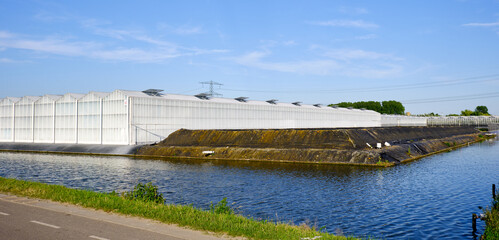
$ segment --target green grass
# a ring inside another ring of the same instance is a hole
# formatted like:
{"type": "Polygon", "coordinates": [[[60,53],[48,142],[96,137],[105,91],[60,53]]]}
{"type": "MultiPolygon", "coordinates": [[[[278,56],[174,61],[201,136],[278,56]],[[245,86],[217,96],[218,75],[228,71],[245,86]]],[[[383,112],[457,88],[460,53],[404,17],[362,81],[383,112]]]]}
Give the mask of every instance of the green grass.
{"type": "Polygon", "coordinates": [[[320,232],[308,226],[297,226],[288,224],[254,220],[235,214],[231,211],[226,209],[226,202],[222,201],[218,204],[212,207],[211,211],[202,210],[191,206],[173,205],[137,200],[132,200],[126,199],[114,193],[98,193],[93,191],[72,189],[62,186],[4,178],[0,177],[0,192],[10,193],[15,195],[49,200],[77,205],[94,209],[157,220],[166,223],[170,223],[195,229],[234,236],[240,236],[252,239],[293,239],[312,238],[316,236],[321,236],[321,239],[356,239],[352,237],[347,237],[335,236],[331,234],[320,232]]]}
{"type": "Polygon", "coordinates": [[[485,239],[488,240],[499,240],[499,195],[498,197],[497,195],[492,204],[492,208],[485,211],[486,217],[486,228],[484,232],[485,239]]]}

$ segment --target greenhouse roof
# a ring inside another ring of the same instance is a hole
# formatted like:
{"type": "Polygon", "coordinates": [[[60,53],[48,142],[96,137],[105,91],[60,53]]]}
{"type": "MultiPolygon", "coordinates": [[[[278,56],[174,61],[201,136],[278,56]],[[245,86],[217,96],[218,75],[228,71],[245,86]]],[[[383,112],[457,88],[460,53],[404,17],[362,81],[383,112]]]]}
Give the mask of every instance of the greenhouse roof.
{"type": "MultiPolygon", "coordinates": [[[[120,92],[125,95],[129,97],[136,98],[158,98],[170,100],[180,100],[201,102],[206,101],[218,103],[237,104],[241,104],[274,106],[291,107],[298,108],[321,109],[333,109],[343,111],[354,111],[375,112],[371,110],[352,109],[340,108],[334,108],[324,107],[319,104],[298,104],[278,102],[277,100],[270,102],[266,101],[250,100],[246,97],[244,97],[244,102],[242,97],[236,98],[208,97],[204,98],[200,98],[192,95],[170,94],[148,94],[142,91],[120,90],[116,90],[112,92],[120,92]]],[[[70,95],[75,98],[79,99],[88,95],[94,95],[101,98],[104,98],[112,93],[107,92],[96,92],[92,91],[87,94],[68,93],[65,95],[70,95]]],[[[62,96],[58,95],[46,95],[44,96],[56,100],[62,96]]],[[[28,98],[32,101],[36,101],[41,97],[33,96],[25,96],[25,98],[28,98]]]]}

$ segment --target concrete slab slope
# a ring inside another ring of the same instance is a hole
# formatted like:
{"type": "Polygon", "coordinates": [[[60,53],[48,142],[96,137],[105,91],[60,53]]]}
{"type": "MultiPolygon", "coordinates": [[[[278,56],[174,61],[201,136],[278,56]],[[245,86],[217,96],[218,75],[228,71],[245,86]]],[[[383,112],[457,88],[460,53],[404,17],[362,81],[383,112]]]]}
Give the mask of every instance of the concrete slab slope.
{"type": "Polygon", "coordinates": [[[122,155],[126,155],[135,154],[138,149],[143,146],[139,145],[112,145],[90,144],[63,144],[41,143],[6,143],[8,142],[0,143],[0,150],[23,151],[53,152],[70,153],[80,153],[99,154],[122,155]]]}
{"type": "Polygon", "coordinates": [[[375,165],[380,163],[389,163],[396,164],[408,160],[422,157],[440,151],[480,140],[480,132],[472,127],[448,126],[444,127],[386,127],[364,128],[316,129],[273,129],[251,130],[190,130],[182,129],[173,133],[165,140],[154,146],[145,146],[137,151],[137,155],[208,158],[247,160],[257,160],[303,162],[326,163],[359,164],[375,165]],[[376,148],[380,143],[382,148],[376,148]]]}

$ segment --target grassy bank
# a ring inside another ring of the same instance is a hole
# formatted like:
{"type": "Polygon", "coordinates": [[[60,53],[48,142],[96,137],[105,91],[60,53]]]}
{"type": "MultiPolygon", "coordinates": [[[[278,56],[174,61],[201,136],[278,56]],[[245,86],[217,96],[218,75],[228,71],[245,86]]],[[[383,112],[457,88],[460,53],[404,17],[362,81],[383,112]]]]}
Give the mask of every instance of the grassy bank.
{"type": "Polygon", "coordinates": [[[499,240],[499,196],[496,196],[496,199],[493,200],[492,207],[486,211],[486,228],[484,232],[484,236],[486,240],[499,240]]]}
{"type": "Polygon", "coordinates": [[[0,192],[13,194],[21,196],[43,199],[72,204],[94,209],[157,220],[166,223],[176,224],[180,226],[185,226],[194,229],[229,235],[230,236],[240,236],[252,239],[293,239],[312,238],[320,235],[322,239],[354,239],[356,238],[335,236],[327,233],[322,233],[306,226],[297,226],[281,223],[277,223],[266,221],[258,221],[253,219],[249,219],[231,212],[224,211],[220,212],[216,211],[208,211],[195,208],[191,206],[173,205],[135,200],[128,200],[116,194],[108,193],[101,193],[85,190],[79,190],[67,188],[63,186],[5,178],[0,177],[0,192]]]}

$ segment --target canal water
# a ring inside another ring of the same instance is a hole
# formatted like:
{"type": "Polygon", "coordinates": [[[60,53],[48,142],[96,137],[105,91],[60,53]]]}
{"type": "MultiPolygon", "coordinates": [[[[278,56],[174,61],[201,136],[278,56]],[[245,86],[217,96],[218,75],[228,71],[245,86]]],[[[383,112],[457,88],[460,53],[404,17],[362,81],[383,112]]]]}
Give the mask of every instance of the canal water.
{"type": "MultiPolygon", "coordinates": [[[[239,214],[260,219],[268,219],[297,224],[304,223],[324,229],[331,233],[361,237],[369,236],[379,239],[472,239],[471,213],[480,213],[478,206],[489,206],[491,202],[491,183],[499,184],[499,142],[495,139],[452,151],[432,156],[410,163],[388,168],[374,168],[343,166],[323,166],[315,165],[230,161],[194,160],[148,160],[119,157],[100,157],[0,152],[0,176],[63,185],[74,188],[105,192],[130,190],[138,182],[152,182],[159,186],[168,203],[188,204],[207,209],[211,201],[215,203],[226,197],[239,214]]],[[[483,232],[484,224],[479,220],[478,229],[483,232]]]]}

